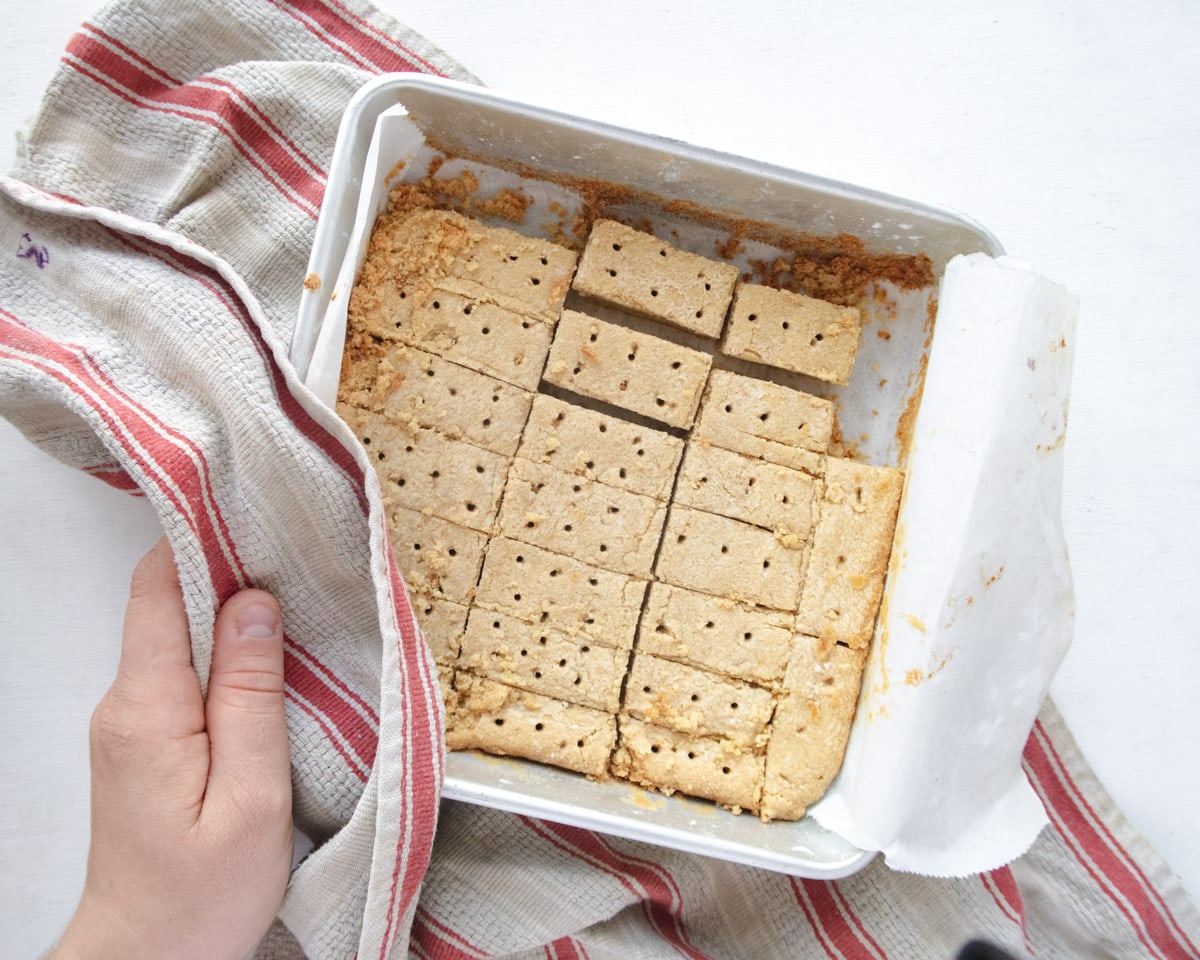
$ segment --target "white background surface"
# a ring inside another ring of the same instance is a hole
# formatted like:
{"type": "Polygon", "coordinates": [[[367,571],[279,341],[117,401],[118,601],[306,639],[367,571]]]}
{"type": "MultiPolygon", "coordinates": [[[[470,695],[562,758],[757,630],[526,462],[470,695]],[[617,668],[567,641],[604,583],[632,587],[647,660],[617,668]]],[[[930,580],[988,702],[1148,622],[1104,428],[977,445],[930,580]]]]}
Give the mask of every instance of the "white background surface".
{"type": "MultiPolygon", "coordinates": [[[[1068,443],[1064,512],[1078,598],[1077,636],[1052,692],[1089,760],[1122,809],[1200,900],[1200,837],[1193,808],[1200,791],[1200,591],[1195,582],[1200,526],[1200,331],[1194,304],[1200,257],[1200,7],[1188,0],[1155,0],[1137,6],[1019,1],[1002,4],[761,2],[752,4],[528,1],[518,4],[383,1],[379,4],[448,50],[492,88],[561,109],[960,210],[990,228],[1009,251],[1078,293],[1082,302],[1068,443]]],[[[128,573],[158,533],[149,505],[56,464],[0,421],[0,934],[0,954],[27,957],[48,946],[70,913],[82,882],[88,831],[86,721],[115,668],[128,573]]],[[[71,32],[96,6],[87,0],[56,0],[40,17],[11,20],[0,38],[0,158],[8,165],[12,132],[30,117],[71,32]]],[[[17,238],[0,238],[2,254],[17,238]]]]}

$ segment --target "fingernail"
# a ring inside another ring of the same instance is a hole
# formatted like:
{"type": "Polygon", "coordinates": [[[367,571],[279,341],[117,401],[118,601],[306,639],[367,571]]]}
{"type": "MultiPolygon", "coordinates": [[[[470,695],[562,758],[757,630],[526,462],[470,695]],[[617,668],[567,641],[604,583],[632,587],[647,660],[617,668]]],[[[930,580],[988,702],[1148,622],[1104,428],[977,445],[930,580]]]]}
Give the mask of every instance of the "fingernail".
{"type": "Polygon", "coordinates": [[[249,604],[239,612],[236,621],[236,628],[240,636],[246,639],[263,640],[273,638],[280,629],[280,618],[277,610],[273,605],[261,602],[255,602],[249,604]]]}

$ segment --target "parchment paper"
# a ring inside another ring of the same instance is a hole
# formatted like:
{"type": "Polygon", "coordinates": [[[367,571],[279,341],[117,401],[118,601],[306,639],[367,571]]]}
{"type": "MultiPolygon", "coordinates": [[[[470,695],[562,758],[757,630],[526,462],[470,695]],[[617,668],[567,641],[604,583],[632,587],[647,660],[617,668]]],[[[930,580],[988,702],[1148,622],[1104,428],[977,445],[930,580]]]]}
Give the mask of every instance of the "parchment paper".
{"type": "Polygon", "coordinates": [[[893,867],[934,875],[960,875],[1000,866],[1026,850],[1047,819],[1020,766],[1022,748],[1052,678],[1071,641],[1074,611],[1072,585],[1061,521],[1062,466],[1077,307],[1075,298],[1019,261],[977,255],[952,259],[942,281],[938,320],[908,466],[908,478],[883,610],[842,772],[826,797],[810,811],[819,822],[867,849],[881,850],[893,867]]]}

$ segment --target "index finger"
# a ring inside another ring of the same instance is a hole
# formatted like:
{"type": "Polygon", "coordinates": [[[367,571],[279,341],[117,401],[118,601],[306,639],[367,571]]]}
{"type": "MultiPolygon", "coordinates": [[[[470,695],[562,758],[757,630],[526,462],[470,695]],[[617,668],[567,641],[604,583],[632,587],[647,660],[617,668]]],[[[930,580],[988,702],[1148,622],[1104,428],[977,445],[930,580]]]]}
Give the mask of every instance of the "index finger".
{"type": "Polygon", "coordinates": [[[135,699],[175,702],[198,697],[198,685],[192,665],[190,635],[185,606],[173,553],[166,538],[160,538],[138,564],[132,573],[116,685],[124,685],[126,694],[135,695],[135,699]]]}

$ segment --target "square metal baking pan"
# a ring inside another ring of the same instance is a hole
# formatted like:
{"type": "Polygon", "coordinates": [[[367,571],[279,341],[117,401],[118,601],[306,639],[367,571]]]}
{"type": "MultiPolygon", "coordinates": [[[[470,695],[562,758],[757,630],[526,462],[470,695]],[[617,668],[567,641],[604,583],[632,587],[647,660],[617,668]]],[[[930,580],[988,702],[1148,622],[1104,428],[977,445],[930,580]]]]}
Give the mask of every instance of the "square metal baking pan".
{"type": "MultiPolygon", "coordinates": [[[[437,150],[498,168],[498,185],[511,184],[516,171],[547,175],[557,182],[577,178],[616,183],[688,210],[702,209],[823,238],[845,233],[861,239],[867,252],[929,256],[935,285],[914,298],[892,293],[892,330],[910,329],[908,339],[863,347],[886,352],[859,358],[874,381],[907,382],[879,423],[880,397],[862,398],[855,381],[834,396],[844,433],[860,438],[855,455],[874,462],[899,464],[895,424],[920,388],[920,370],[928,347],[929,309],[941,271],[953,256],[975,252],[1001,255],[1000,245],[984,228],[954,213],[861,188],[522,103],[479,87],[418,75],[384,75],[365,86],[350,103],[340,129],[308,269],[311,282],[306,283],[292,343],[291,357],[301,376],[331,405],[347,302],[375,216],[385,207],[388,187],[400,179],[423,175],[419,154],[433,144],[437,150]],[[376,134],[383,116],[397,116],[405,156],[396,155],[376,134]]],[[[857,871],[873,857],[807,817],[795,822],[766,822],[683,796],[663,796],[621,781],[596,783],[569,772],[518,759],[452,752],[448,758],[443,796],[804,877],[837,878],[857,871]]],[[[531,235],[548,235],[545,216],[505,225],[531,235]]],[[[686,217],[672,227],[688,241],[686,217]]],[[[691,245],[711,244],[711,237],[696,235],[691,245]]],[[[556,187],[551,202],[565,200],[556,187]]]]}

